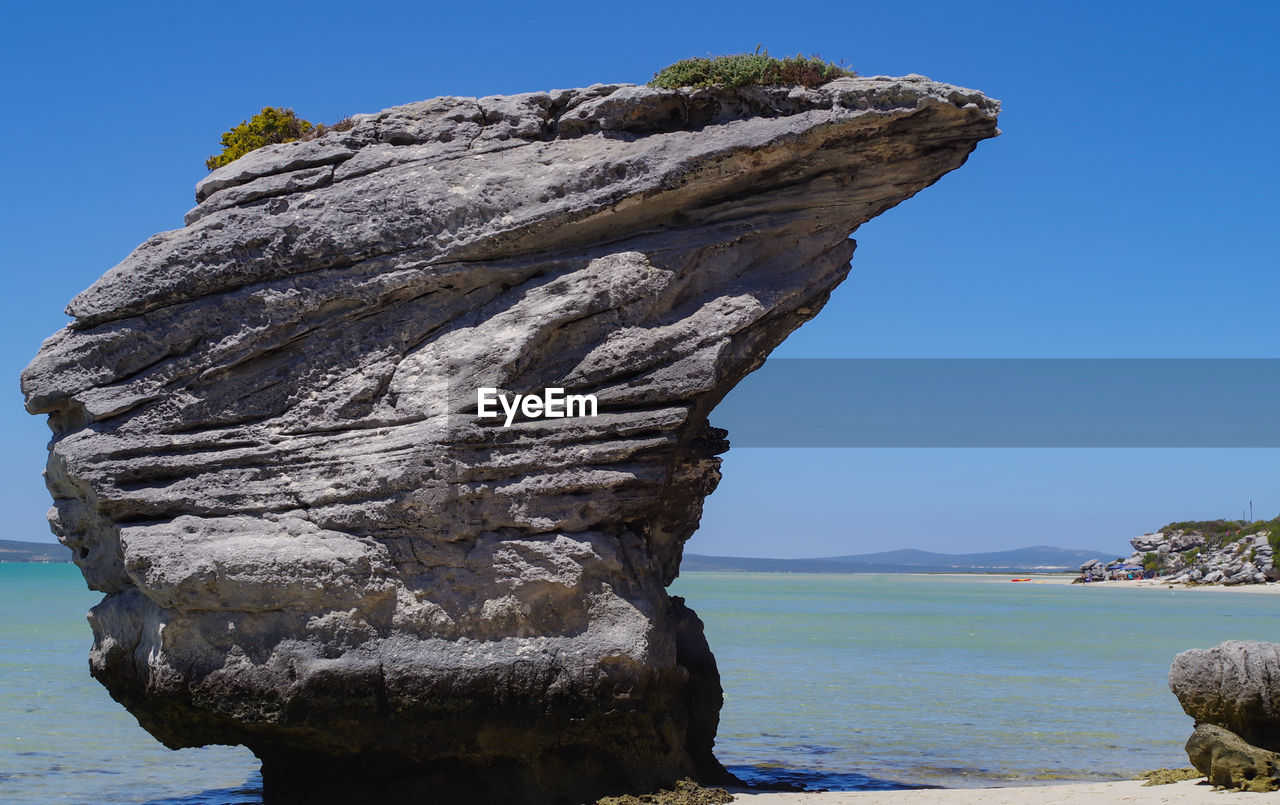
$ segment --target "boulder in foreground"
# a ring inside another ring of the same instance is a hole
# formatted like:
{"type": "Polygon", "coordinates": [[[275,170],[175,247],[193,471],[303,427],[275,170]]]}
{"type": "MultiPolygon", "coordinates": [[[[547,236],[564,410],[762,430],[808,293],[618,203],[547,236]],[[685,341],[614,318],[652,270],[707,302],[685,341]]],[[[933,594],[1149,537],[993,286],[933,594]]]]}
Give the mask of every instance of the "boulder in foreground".
{"type": "Polygon", "coordinates": [[[1230,731],[1211,724],[1199,724],[1185,746],[1194,767],[1216,787],[1262,793],[1280,790],[1280,754],[1251,745],[1230,731]]]}
{"type": "Polygon", "coordinates": [[[1280,644],[1251,641],[1227,641],[1211,649],[1193,649],[1177,655],[1170,668],[1169,685],[1185,710],[1198,724],[1206,723],[1225,728],[1252,744],[1273,751],[1280,751],[1280,644]]]}

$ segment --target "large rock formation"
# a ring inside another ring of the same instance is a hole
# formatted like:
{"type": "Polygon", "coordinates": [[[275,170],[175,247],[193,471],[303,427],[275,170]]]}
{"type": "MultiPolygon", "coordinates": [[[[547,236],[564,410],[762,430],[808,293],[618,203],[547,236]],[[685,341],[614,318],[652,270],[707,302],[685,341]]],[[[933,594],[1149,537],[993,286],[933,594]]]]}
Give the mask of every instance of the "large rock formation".
{"type": "Polygon", "coordinates": [[[1233,732],[1211,724],[1198,724],[1185,747],[1191,763],[1215,787],[1263,793],[1280,790],[1280,755],[1247,743],[1233,732]]]}
{"type": "MultiPolygon", "coordinates": [[[[1280,578],[1280,571],[1274,565],[1275,558],[1269,535],[1272,529],[1266,528],[1240,536],[1240,530],[1208,533],[1194,528],[1176,528],[1171,530],[1145,534],[1130,540],[1134,553],[1126,559],[1095,569],[1095,574],[1104,575],[1110,572],[1105,568],[1124,564],[1145,567],[1163,580],[1172,583],[1197,583],[1230,585],[1266,583],[1280,578]]],[[[1259,524],[1240,525],[1244,528],[1259,528],[1259,524]]],[[[1091,567],[1085,564],[1081,569],[1085,573],[1091,567]]],[[[1215,521],[1206,521],[1206,525],[1216,525],[1215,521]]]]}
{"type": "Polygon", "coordinates": [[[1192,649],[1175,656],[1169,675],[1169,686],[1187,713],[1198,723],[1213,724],[1230,730],[1251,743],[1280,753],[1280,644],[1249,641],[1227,641],[1211,649],[1192,649]]]}
{"type": "Polygon", "coordinates": [[[1253,791],[1274,791],[1280,789],[1280,686],[1280,645],[1250,641],[1227,641],[1211,649],[1185,651],[1175,657],[1170,670],[1169,685],[1185,710],[1196,722],[1196,729],[1185,747],[1192,764],[1216,786],[1253,791]]]}
{"type": "Polygon", "coordinates": [[[256,151],[202,180],[185,228],[156,235],[69,304],[73,323],[49,339],[22,378],[29,411],[51,414],[50,521],[103,601],[92,612],[91,672],[166,745],[245,744],[261,757],[268,800],[365,801],[372,786],[385,801],[574,801],[606,791],[656,787],[688,774],[709,782],[724,777],[712,751],[722,693],[697,616],[666,591],[718,474],[725,434],[707,424],[711,408],[793,330],[816,313],[848,271],[854,229],[960,166],[979,140],[994,136],[998,105],[977,93],[914,77],[839,80],[819,89],[658,90],[621,84],[507,97],[435,99],[358,117],[352,130],[256,151]],[[533,394],[551,386],[598,397],[596,418],[477,417],[478,387],[533,394]]]}

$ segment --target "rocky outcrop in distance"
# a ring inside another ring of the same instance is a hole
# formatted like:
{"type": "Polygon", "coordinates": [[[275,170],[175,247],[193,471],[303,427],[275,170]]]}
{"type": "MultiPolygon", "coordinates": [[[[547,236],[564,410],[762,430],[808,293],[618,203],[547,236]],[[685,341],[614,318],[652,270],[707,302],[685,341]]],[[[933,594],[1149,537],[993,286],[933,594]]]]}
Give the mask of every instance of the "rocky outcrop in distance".
{"type": "Polygon", "coordinates": [[[816,314],[849,270],[853,230],[961,166],[979,141],[996,135],[997,103],[976,92],[915,77],[841,79],[819,88],[657,89],[620,84],[502,97],[440,98],[355,117],[351,130],[255,151],[203,179],[185,228],[155,235],[70,303],[71,324],[46,341],[21,380],[29,412],[49,415],[51,524],[103,601],[92,610],[91,673],[168,747],[243,743],[261,757],[267,801],[579,802],[607,792],[655,789],[686,776],[713,783],[727,778],[712,752],[722,694],[715,663],[695,613],[666,592],[719,474],[727,434],[707,423],[713,407],[789,333],[816,314]],[[480,413],[479,388],[515,396],[559,388],[598,400],[597,415],[549,418],[528,407],[512,423],[480,413]]]}
{"type": "Polygon", "coordinates": [[[1192,764],[1216,786],[1253,791],[1280,791],[1280,693],[1280,645],[1250,641],[1229,641],[1207,650],[1194,649],[1181,653],[1173,661],[1169,675],[1169,685],[1188,715],[1196,721],[1196,729],[1185,747],[1192,764]]]}
{"type": "Polygon", "coordinates": [[[1275,567],[1275,551],[1270,539],[1271,528],[1254,530],[1241,523],[1234,531],[1187,528],[1177,528],[1144,534],[1129,541],[1134,552],[1128,557],[1108,562],[1093,559],[1080,567],[1082,575],[1091,573],[1098,578],[1107,578],[1119,572],[1120,567],[1138,568],[1148,576],[1172,583],[1222,584],[1226,585],[1266,583],[1280,579],[1280,570],[1275,567]]]}

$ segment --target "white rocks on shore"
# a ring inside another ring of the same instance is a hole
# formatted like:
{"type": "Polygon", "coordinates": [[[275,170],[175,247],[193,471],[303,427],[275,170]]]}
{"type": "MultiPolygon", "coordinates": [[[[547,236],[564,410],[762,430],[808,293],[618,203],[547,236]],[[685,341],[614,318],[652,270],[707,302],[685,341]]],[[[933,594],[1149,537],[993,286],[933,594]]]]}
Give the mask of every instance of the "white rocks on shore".
{"type": "Polygon", "coordinates": [[[1134,552],[1129,558],[1106,564],[1096,560],[1081,567],[1083,573],[1092,569],[1097,576],[1106,569],[1126,564],[1151,568],[1153,563],[1160,578],[1171,583],[1238,584],[1257,584],[1275,580],[1280,576],[1274,565],[1274,550],[1270,543],[1268,530],[1239,537],[1209,536],[1197,530],[1174,530],[1145,534],[1129,540],[1134,552]]]}

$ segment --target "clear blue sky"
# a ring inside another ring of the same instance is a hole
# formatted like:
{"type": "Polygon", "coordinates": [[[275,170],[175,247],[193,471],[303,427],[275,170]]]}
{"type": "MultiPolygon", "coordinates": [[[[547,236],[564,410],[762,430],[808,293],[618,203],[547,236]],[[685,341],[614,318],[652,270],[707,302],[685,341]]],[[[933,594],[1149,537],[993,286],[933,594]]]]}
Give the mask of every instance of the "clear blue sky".
{"type": "MultiPolygon", "coordinates": [[[[16,379],[43,339],[65,323],[64,304],[153,232],[178,227],[220,132],[266,105],[290,106],[319,122],[443,94],[480,95],[648,79],[654,70],[681,57],[767,48],[773,53],[816,52],[868,75],[917,73],[982,90],[1004,102],[1001,138],[982,144],[964,168],[861,230],[853,274],[822,313],[776,353],[801,357],[1278,357],[1280,105],[1275,101],[1280,5],[1272,2],[922,2],[899,4],[717,2],[699,3],[335,3],[316,0],[300,5],[256,3],[7,4],[0,17],[5,166],[0,176],[0,245],[4,282],[0,365],[11,389],[0,411],[0,502],[9,516],[0,537],[45,540],[48,496],[39,477],[48,430],[22,410],[16,379]]],[[[1280,513],[1278,450],[821,450],[737,449],[726,456],[725,475],[689,551],[741,555],[817,556],[910,546],[959,552],[1044,543],[1121,551],[1128,537],[1173,519],[1237,515],[1251,498],[1258,514],[1280,513]]]]}

